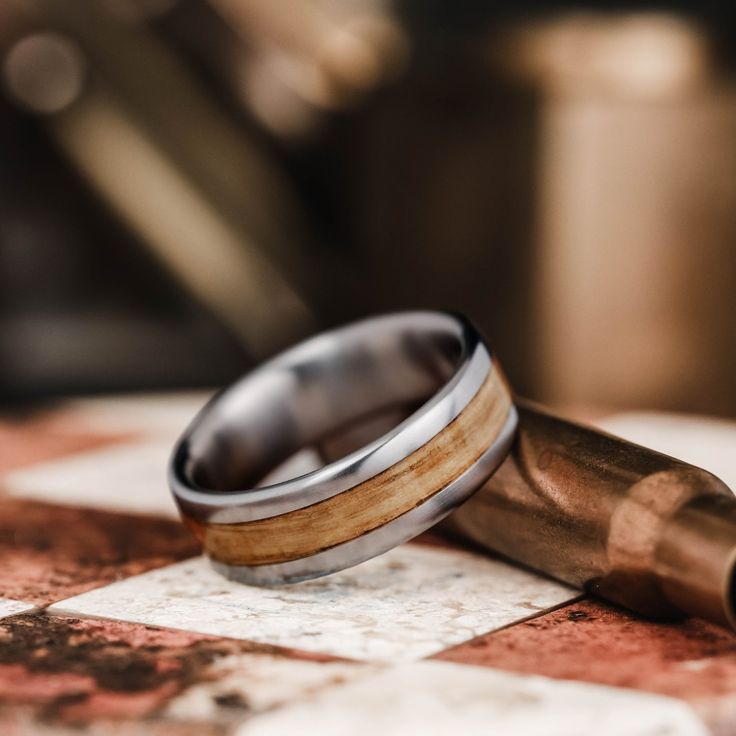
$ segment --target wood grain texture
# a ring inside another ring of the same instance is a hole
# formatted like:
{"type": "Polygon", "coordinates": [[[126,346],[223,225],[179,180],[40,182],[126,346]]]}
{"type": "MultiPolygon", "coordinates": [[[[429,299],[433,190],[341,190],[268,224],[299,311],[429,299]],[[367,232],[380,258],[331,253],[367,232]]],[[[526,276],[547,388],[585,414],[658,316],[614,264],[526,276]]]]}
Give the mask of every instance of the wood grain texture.
{"type": "Polygon", "coordinates": [[[321,502],[274,517],[236,524],[205,524],[189,521],[211,557],[226,564],[254,566],[288,561],[308,556],[350,540],[387,523],[417,506],[444,488],[472,465],[494,442],[503,428],[511,406],[510,395],[503,376],[493,365],[484,383],[466,407],[451,423],[428,442],[406,458],[359,485],[321,502]]]}

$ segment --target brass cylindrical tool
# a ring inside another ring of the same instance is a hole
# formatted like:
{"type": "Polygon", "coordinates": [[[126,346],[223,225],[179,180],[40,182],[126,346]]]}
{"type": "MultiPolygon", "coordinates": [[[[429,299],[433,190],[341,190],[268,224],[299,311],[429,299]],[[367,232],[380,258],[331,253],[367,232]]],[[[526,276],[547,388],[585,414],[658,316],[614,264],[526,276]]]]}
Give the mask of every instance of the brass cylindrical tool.
{"type": "Polygon", "coordinates": [[[706,471],[598,431],[551,416],[523,402],[518,402],[520,413],[519,431],[511,454],[485,486],[450,517],[445,527],[483,546],[565,582],[648,616],[671,618],[691,614],[735,629],[736,497],[722,481],[706,471]]]}

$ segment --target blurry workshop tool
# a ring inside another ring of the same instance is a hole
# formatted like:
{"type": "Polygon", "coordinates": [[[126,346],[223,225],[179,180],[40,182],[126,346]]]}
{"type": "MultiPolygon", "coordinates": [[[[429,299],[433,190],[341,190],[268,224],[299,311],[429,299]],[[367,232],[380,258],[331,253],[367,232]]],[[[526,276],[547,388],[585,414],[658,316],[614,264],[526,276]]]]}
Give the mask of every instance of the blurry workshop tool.
{"type": "Polygon", "coordinates": [[[313,337],[260,366],[210,402],[187,429],[175,448],[169,471],[170,487],[184,519],[200,540],[217,570],[230,578],[253,584],[294,582],[332,573],[376,556],[428,529],[476,491],[507,456],[516,425],[516,414],[504,376],[474,327],[462,317],[436,312],[406,312],[368,319],[313,337]],[[257,486],[259,480],[295,453],[360,422],[400,406],[421,403],[400,425],[331,464],[286,481],[257,486]]]}
{"type": "Polygon", "coordinates": [[[314,319],[308,300],[313,268],[300,247],[304,239],[297,206],[282,175],[255,145],[212,101],[176,55],[142,24],[123,23],[109,11],[114,4],[84,0],[68,4],[42,0],[15,0],[3,11],[13,24],[4,28],[3,74],[6,87],[20,106],[43,117],[49,134],[105,201],[196,297],[238,335],[255,357],[261,357],[311,328],[314,319]]]}
{"type": "Polygon", "coordinates": [[[536,251],[526,278],[534,281],[535,328],[527,337],[534,340],[534,362],[544,366],[532,395],[558,405],[610,407],[647,406],[722,415],[736,415],[736,386],[732,379],[736,365],[732,317],[736,300],[734,257],[736,192],[736,101],[733,6],[720,3],[666,3],[637,8],[621,4],[565,10],[512,23],[486,50],[492,65],[504,67],[510,76],[538,91],[537,134],[539,143],[535,203],[536,251]]]}
{"type": "Polygon", "coordinates": [[[676,618],[688,613],[727,626],[736,627],[736,497],[722,481],[704,470],[615,437],[555,417],[519,401],[519,428],[510,456],[485,486],[449,518],[447,528],[507,557],[648,616],[676,618]]]}
{"type": "Polygon", "coordinates": [[[351,109],[369,93],[394,79],[405,68],[409,53],[409,39],[391,11],[390,3],[374,0],[361,0],[349,3],[337,3],[321,0],[285,0],[275,3],[264,0],[209,0],[211,4],[243,43],[229,45],[226,61],[220,65],[221,73],[230,80],[237,97],[269,131],[286,139],[307,138],[322,123],[325,114],[351,109]]]}

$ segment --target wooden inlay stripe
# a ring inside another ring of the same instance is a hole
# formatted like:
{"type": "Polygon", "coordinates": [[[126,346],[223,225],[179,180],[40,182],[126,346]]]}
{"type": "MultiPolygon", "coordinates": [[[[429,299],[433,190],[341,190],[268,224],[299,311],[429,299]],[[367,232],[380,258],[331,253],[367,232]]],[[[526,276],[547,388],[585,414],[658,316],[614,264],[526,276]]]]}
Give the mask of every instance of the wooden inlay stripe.
{"type": "Polygon", "coordinates": [[[235,524],[203,523],[189,519],[210,557],[228,564],[253,566],[283,562],[305,557],[358,537],[389,522],[420,504],[447,486],[473,464],[496,440],[506,421],[511,405],[510,393],[500,372],[492,365],[488,377],[463,411],[442,431],[410,455],[363,483],[323,501],[273,517],[235,524]]]}

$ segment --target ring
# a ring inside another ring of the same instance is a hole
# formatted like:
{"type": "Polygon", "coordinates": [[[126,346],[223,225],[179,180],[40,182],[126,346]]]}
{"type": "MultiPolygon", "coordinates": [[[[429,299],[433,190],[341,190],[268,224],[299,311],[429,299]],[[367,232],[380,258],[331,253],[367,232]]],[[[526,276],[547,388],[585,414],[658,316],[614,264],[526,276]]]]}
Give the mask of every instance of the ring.
{"type": "Polygon", "coordinates": [[[175,447],[169,467],[169,484],[184,520],[198,537],[216,569],[230,579],[260,585],[295,582],[335,572],[385,552],[434,525],[479,488],[508,454],[518,418],[505,378],[476,329],[462,316],[437,312],[407,312],[367,319],[311,338],[260,366],[210,401],[189,426],[175,447]],[[313,447],[389,411],[410,406],[413,410],[398,426],[338,460],[305,475],[270,485],[257,485],[272,470],[303,448],[313,447]]]}

